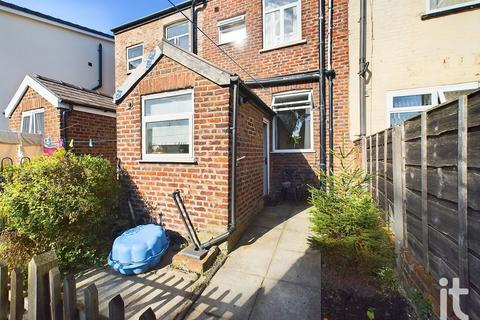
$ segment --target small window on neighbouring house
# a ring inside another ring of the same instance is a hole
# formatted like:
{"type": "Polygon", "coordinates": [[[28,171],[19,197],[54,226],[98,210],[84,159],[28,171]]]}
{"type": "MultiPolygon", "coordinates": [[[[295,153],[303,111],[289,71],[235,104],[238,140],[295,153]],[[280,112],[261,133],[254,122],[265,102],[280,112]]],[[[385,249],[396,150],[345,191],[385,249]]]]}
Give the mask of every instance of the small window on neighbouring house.
{"type": "Polygon", "coordinates": [[[142,62],[144,50],[143,44],[140,44],[127,48],[127,71],[131,71],[135,69],[142,62]]]}
{"type": "Polygon", "coordinates": [[[38,109],[30,111],[23,112],[22,115],[22,122],[21,131],[24,133],[33,133],[40,134],[44,133],[44,109],[42,108],[43,109],[38,109]]]}
{"type": "Polygon", "coordinates": [[[236,17],[220,21],[218,24],[219,32],[219,44],[223,44],[233,42],[239,42],[245,39],[246,37],[245,15],[241,15],[236,17]]]}
{"type": "Polygon", "coordinates": [[[307,90],[302,92],[294,92],[275,95],[273,98],[272,108],[276,111],[277,115],[274,119],[274,151],[283,152],[296,152],[309,151],[313,149],[312,134],[312,93],[307,90]]]}
{"type": "Polygon", "coordinates": [[[179,23],[166,27],[166,39],[170,42],[186,50],[190,50],[190,42],[189,24],[187,21],[179,23]]]}
{"type": "Polygon", "coordinates": [[[263,10],[264,14],[263,20],[264,22],[263,30],[264,42],[264,48],[274,47],[293,42],[297,40],[301,40],[301,17],[300,0],[263,0],[264,6],[263,10]]]}
{"type": "Polygon", "coordinates": [[[143,115],[142,119],[143,133],[143,156],[144,160],[160,161],[193,161],[193,90],[181,90],[181,91],[150,95],[143,98],[143,115]]]}
{"type": "Polygon", "coordinates": [[[442,11],[466,6],[480,3],[480,0],[427,0],[427,13],[442,11]]]}

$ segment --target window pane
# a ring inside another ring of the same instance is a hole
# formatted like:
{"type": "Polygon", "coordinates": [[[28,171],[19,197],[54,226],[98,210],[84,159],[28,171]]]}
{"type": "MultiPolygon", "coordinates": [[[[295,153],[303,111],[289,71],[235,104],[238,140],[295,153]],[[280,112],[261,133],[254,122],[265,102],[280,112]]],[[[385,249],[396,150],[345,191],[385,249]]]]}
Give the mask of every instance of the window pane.
{"type": "Polygon", "coordinates": [[[298,31],[297,30],[297,24],[298,16],[297,12],[298,8],[296,7],[292,7],[284,10],[284,40],[286,41],[290,41],[296,39],[298,31]]]}
{"type": "Polygon", "coordinates": [[[189,119],[183,119],[179,120],[171,120],[146,123],[146,145],[147,153],[152,154],[188,154],[190,149],[189,142],[189,119]]]}
{"type": "Polygon", "coordinates": [[[129,61],[128,65],[128,69],[131,70],[135,69],[137,66],[141,64],[142,60],[143,59],[135,59],[137,60],[133,60],[129,61]]]}
{"type": "Polygon", "coordinates": [[[37,133],[39,134],[44,132],[44,113],[42,112],[40,113],[38,113],[34,114],[35,128],[35,133],[37,133]]]}
{"type": "Polygon", "coordinates": [[[432,98],[431,94],[422,94],[418,95],[414,95],[404,96],[394,97],[393,100],[393,108],[410,107],[423,106],[427,106],[432,105],[432,98]]]}
{"type": "Polygon", "coordinates": [[[139,45],[141,46],[138,46],[130,48],[127,49],[128,59],[136,58],[137,57],[142,57],[143,53],[143,45],[139,45]]]}
{"type": "Polygon", "coordinates": [[[280,42],[280,12],[278,11],[273,11],[275,12],[268,13],[265,17],[265,43],[266,47],[272,46],[280,42]]]}
{"type": "Polygon", "coordinates": [[[223,25],[219,27],[220,31],[220,43],[224,43],[240,41],[246,38],[246,36],[245,21],[243,20],[239,21],[228,24],[223,25]]]}
{"type": "Polygon", "coordinates": [[[167,27],[166,31],[167,35],[166,34],[167,39],[171,39],[171,38],[180,36],[189,33],[188,27],[188,23],[185,22],[185,23],[178,24],[173,26],[167,27]]]}
{"type": "MultiPolygon", "coordinates": [[[[305,93],[292,94],[286,95],[278,95],[274,97],[274,105],[279,104],[292,104],[292,106],[306,104],[309,105],[310,103],[310,93],[305,92],[305,93]]],[[[274,106],[277,108],[280,106],[274,106]]]]}
{"type": "Polygon", "coordinates": [[[29,133],[30,120],[30,116],[25,116],[24,118],[23,116],[22,128],[22,132],[27,133],[29,133]]]}
{"type": "Polygon", "coordinates": [[[178,42],[177,44],[178,46],[187,50],[189,49],[189,39],[188,35],[186,35],[179,38],[178,37],[178,42]]]}
{"type": "Polygon", "coordinates": [[[298,2],[298,0],[265,0],[265,9],[267,10],[271,10],[289,4],[298,2]]]}
{"type": "Polygon", "coordinates": [[[405,112],[401,113],[390,113],[390,126],[392,127],[407,119],[416,115],[420,113],[421,112],[405,112]]]}
{"type": "Polygon", "coordinates": [[[145,101],[145,116],[161,115],[165,115],[179,113],[188,112],[192,112],[192,93],[187,94],[151,99],[145,101]]]}
{"type": "Polygon", "coordinates": [[[471,2],[473,0],[430,0],[430,9],[435,9],[444,8],[460,4],[465,3],[471,2]]]}
{"type": "Polygon", "coordinates": [[[291,110],[278,112],[276,118],[276,149],[280,150],[293,149],[311,149],[311,124],[310,109],[304,109],[302,110],[291,110]]]}

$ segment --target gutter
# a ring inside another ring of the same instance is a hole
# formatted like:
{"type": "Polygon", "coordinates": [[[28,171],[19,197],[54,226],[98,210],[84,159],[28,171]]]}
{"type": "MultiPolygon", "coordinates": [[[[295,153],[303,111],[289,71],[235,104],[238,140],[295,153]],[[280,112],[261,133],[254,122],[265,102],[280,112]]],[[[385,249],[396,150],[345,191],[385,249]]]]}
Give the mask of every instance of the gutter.
{"type": "Polygon", "coordinates": [[[314,82],[319,81],[319,73],[316,69],[315,71],[309,71],[298,73],[294,73],[286,75],[278,76],[267,78],[257,79],[257,81],[251,80],[247,80],[243,82],[251,88],[258,88],[262,86],[285,85],[301,83],[314,82]]]}

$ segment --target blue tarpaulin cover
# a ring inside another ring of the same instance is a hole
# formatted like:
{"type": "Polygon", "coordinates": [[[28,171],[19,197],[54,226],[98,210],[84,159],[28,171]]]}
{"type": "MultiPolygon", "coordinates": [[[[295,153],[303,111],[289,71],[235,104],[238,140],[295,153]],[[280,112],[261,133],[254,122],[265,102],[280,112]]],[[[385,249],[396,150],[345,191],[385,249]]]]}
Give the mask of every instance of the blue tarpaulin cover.
{"type": "Polygon", "coordinates": [[[162,226],[151,224],[137,226],[137,227],[128,230],[114,240],[111,253],[108,258],[108,264],[117,271],[125,275],[129,275],[143,273],[158,263],[168,247],[169,243],[165,230],[162,226]]]}

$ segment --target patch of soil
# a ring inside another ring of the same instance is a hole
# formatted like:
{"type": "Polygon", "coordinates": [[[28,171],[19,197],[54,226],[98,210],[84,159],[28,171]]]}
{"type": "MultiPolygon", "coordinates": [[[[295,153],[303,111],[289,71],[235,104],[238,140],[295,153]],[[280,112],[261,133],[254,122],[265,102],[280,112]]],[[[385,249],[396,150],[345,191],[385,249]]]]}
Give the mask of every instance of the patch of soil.
{"type": "Polygon", "coordinates": [[[387,295],[381,292],[372,285],[368,283],[368,279],[359,278],[358,274],[332,271],[322,271],[322,315],[321,319],[336,320],[346,320],[353,319],[357,320],[368,319],[376,319],[386,320],[391,319],[400,320],[417,319],[416,315],[408,301],[399,293],[394,293],[387,295]],[[369,310],[373,311],[374,318],[369,318],[367,314],[369,310]]]}

